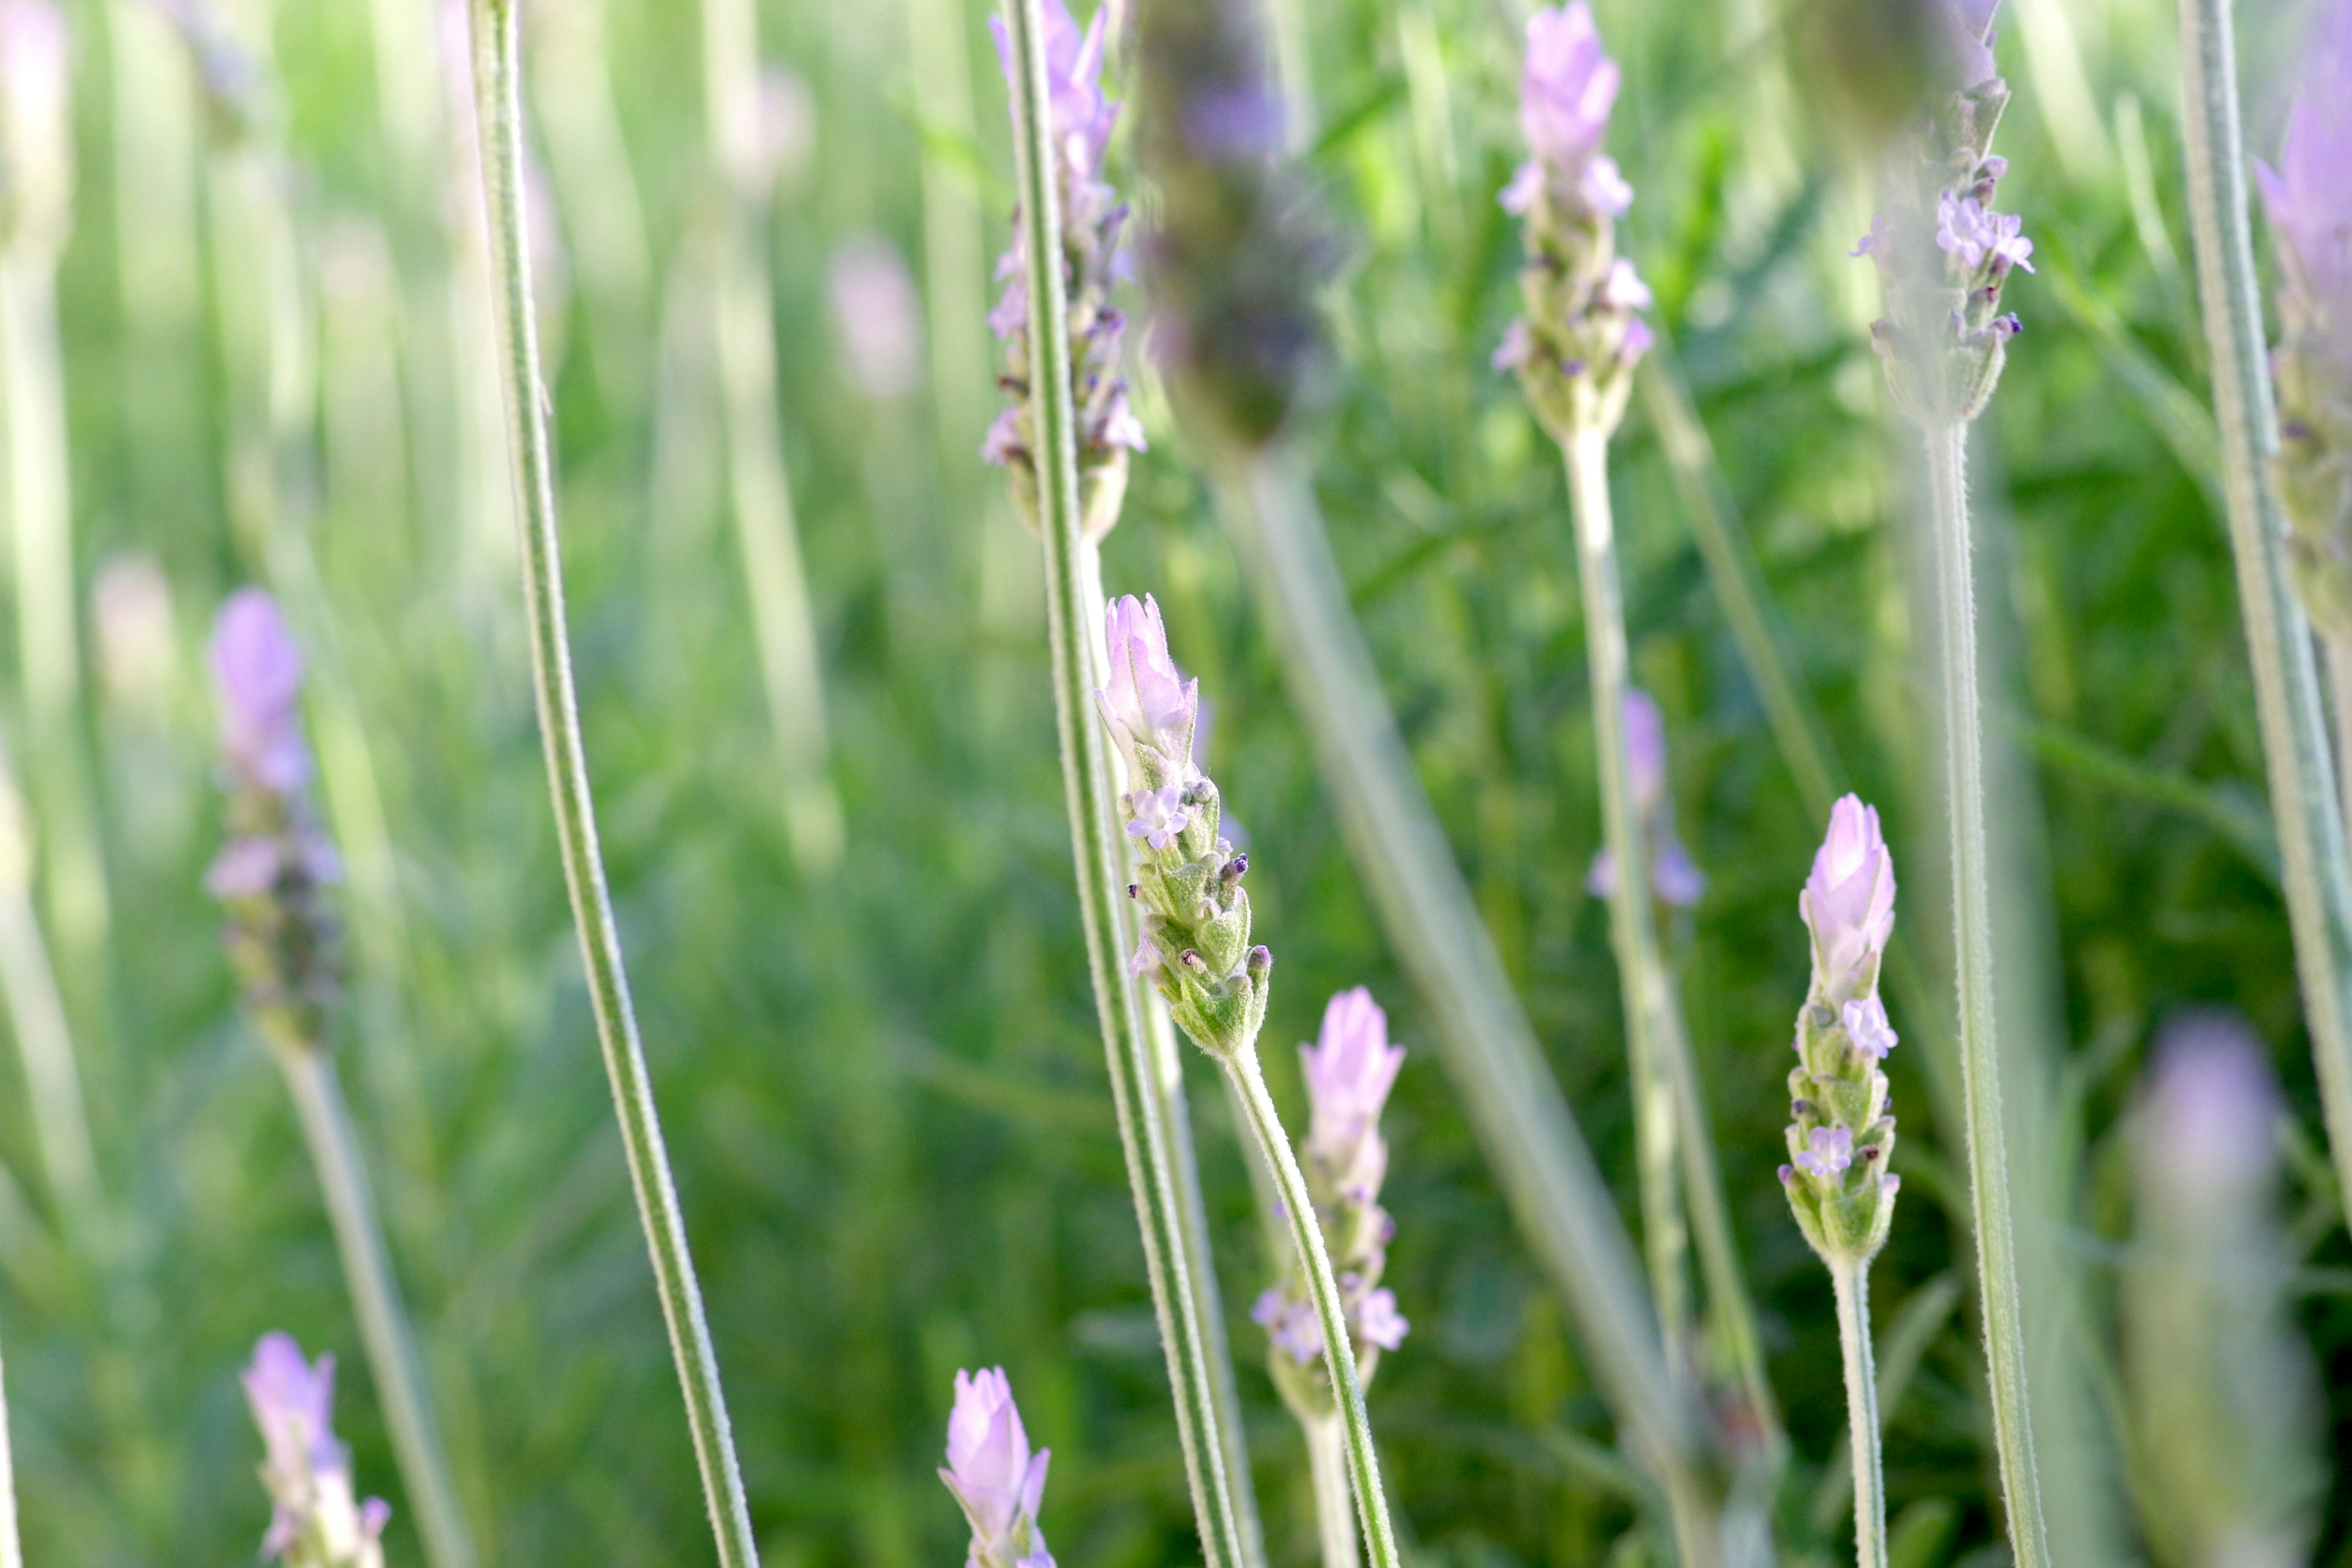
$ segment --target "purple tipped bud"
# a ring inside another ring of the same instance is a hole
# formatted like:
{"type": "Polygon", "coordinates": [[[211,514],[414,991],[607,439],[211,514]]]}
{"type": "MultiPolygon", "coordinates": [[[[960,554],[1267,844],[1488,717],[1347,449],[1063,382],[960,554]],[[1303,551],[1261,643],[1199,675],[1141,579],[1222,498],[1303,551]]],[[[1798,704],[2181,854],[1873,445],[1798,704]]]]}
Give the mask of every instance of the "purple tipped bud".
{"type": "Polygon", "coordinates": [[[241,781],[278,794],[289,794],[307,782],[311,762],[301,727],[299,706],[304,658],[274,599],[263,589],[247,587],[231,595],[218,613],[207,657],[219,705],[221,742],[230,767],[241,781]]]}
{"type": "Polygon", "coordinates": [[[1532,177],[1563,197],[1572,197],[1610,216],[1621,212],[1631,195],[1610,163],[1602,179],[1588,183],[1587,175],[1596,162],[1607,163],[1599,152],[1621,82],[1621,68],[1605,54],[1587,0],[1574,0],[1564,7],[1538,10],[1528,23],[1526,57],[1521,81],[1521,126],[1539,173],[1532,177]]]}
{"type": "Polygon", "coordinates": [[[305,1540],[323,1541],[338,1552],[335,1563],[373,1563],[381,1562],[377,1542],[391,1514],[381,1499],[355,1501],[348,1452],[331,1428],[334,1358],[323,1354],[313,1363],[306,1360],[298,1343],[288,1334],[274,1332],[263,1336],[241,1377],[250,1410],[266,1443],[262,1477],[273,1500],[273,1516],[262,1547],[264,1558],[279,1556],[305,1540]]]}
{"type": "Polygon", "coordinates": [[[1800,900],[1801,912],[1812,933],[1816,987],[1833,995],[1853,988],[1866,969],[1872,973],[1892,933],[1895,886],[1891,857],[1882,835],[1876,811],[1850,794],[1836,803],[1827,833],[1800,900]]]}
{"type": "Polygon", "coordinates": [[[1198,682],[1183,680],[1170,657],[1165,630],[1157,604],[1148,595],[1141,602],[1130,595],[1110,603],[1107,616],[1108,683],[1096,691],[1098,709],[1129,763],[1131,780],[1139,786],[1150,784],[1155,772],[1172,774],[1187,767],[1198,704],[1198,682]],[[1148,770],[1143,752],[1157,753],[1153,765],[1148,770]]]}
{"type": "Polygon", "coordinates": [[[1312,1106],[1308,1150],[1328,1160],[1336,1170],[1352,1170],[1357,1151],[1375,1133],[1377,1121],[1402,1063],[1405,1052],[1389,1042],[1385,1015],[1364,986],[1336,994],[1328,1005],[1317,1044],[1301,1047],[1301,1060],[1312,1106]]]}
{"type": "Polygon", "coordinates": [[[1048,1450],[1032,1452],[1003,1371],[997,1367],[974,1373],[959,1371],[955,1380],[955,1401],[949,1425],[946,1465],[939,1473],[963,1509],[972,1531],[971,1555],[973,1563],[1024,1563],[1033,1553],[1050,1565],[1036,1522],[1050,1457],[1048,1450]]]}

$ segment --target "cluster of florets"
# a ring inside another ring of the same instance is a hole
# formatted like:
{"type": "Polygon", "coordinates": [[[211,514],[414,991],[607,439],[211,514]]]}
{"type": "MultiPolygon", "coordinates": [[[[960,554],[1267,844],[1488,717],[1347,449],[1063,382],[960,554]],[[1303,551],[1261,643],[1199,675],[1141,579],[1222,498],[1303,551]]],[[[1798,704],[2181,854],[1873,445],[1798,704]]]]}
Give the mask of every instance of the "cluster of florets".
{"type": "Polygon", "coordinates": [[[2002,289],[2013,269],[2033,270],[2021,217],[1993,210],[1995,191],[2008,163],[1989,148],[2010,94],[2006,84],[1993,70],[1988,38],[1990,7],[1967,24],[1979,29],[1958,54],[1966,81],[1939,105],[1916,141],[1909,162],[1889,183],[1889,202],[1853,253],[1870,258],[1879,269],[1888,313],[1871,329],[1897,402],[1914,421],[1927,426],[1967,422],[1980,412],[1997,383],[2009,341],[2023,329],[2016,314],[2001,310],[2002,289]]]}
{"type": "Polygon", "coordinates": [[[2282,337],[2273,360],[2283,440],[2274,472],[2292,528],[2288,548],[2297,586],[2313,621],[2332,637],[2352,637],[2352,5],[2338,2],[2321,13],[2305,55],[2304,79],[2290,117],[2278,168],[2257,163],[2256,175],[2274,237],[2283,283],[2275,297],[2282,337]]]}
{"type": "Polygon", "coordinates": [[[1887,1170],[1895,1141],[1883,1061],[1898,1040],[1878,994],[1879,971],[1894,923],[1895,876],[1875,811],[1850,794],[1839,801],[1801,898],[1800,910],[1811,934],[1812,977],[1810,994],[1799,1017],[1794,1042],[1800,1063],[1790,1074],[1792,1122],[1786,1133],[1791,1162],[1779,1171],[1800,1227],[1824,1261],[1868,1261],[1886,1239],[1899,1179],[1887,1170]]]}
{"type": "Polygon", "coordinates": [[[1045,1449],[1032,1452],[1004,1372],[998,1367],[975,1373],[958,1371],[947,1447],[948,1465],[938,1472],[964,1511],[971,1530],[966,1568],[1055,1568],[1037,1520],[1051,1453],[1045,1449]]]}
{"type": "Polygon", "coordinates": [[[288,1568],[383,1568],[381,1536],[392,1511],[381,1498],[356,1501],[348,1449],[334,1436],[331,1420],[334,1363],[331,1354],[309,1363],[291,1336],[277,1331],[264,1336],[241,1377],[250,1408],[266,1445],[260,1475],[275,1506],[262,1548],[263,1557],[281,1559],[288,1568]]]}
{"type": "Polygon", "coordinates": [[[1250,906],[1243,883],[1248,858],[1220,835],[1220,800],[1215,786],[1191,760],[1199,707],[1198,682],[1183,680],[1171,658],[1157,603],[1129,596],[1111,603],[1107,615],[1109,683],[1096,692],[1099,710],[1126,762],[1129,788],[1118,799],[1124,828],[1139,850],[1137,878],[1128,890],[1141,907],[1139,943],[1129,973],[1150,979],[1168,1000],[1173,1018],[1202,1049],[1223,1060],[1253,1044],[1263,1024],[1272,959],[1267,948],[1250,945],[1250,906]]]}
{"type": "MultiPolygon", "coordinates": [[[[1118,520],[1126,485],[1129,452],[1146,449],[1145,433],[1129,405],[1127,384],[1118,369],[1126,317],[1109,300],[1114,283],[1129,268],[1119,239],[1129,210],[1102,176],[1108,144],[1119,111],[1100,89],[1107,6],[1080,32],[1062,0],[1047,0],[1044,7],[1053,166],[1060,209],[1083,528],[1088,538],[1102,538],[1118,520]]],[[[1032,354],[1026,230],[1016,211],[1013,242],[996,267],[1004,287],[988,322],[1004,348],[1006,367],[998,383],[1011,399],[987,432],[982,456],[1007,469],[1023,515],[1036,523],[1036,433],[1031,402],[1032,354]]],[[[1010,37],[1001,17],[991,19],[1000,59],[1016,102],[1023,89],[1010,37]]]]}
{"type": "MultiPolygon", "coordinates": [[[[1405,1053],[1389,1042],[1385,1016],[1366,988],[1360,987],[1336,994],[1327,1006],[1318,1042],[1299,1051],[1311,1105],[1309,1135],[1300,1144],[1300,1162],[1337,1279],[1360,1379],[1369,1384],[1381,1352],[1398,1348],[1409,1329],[1391,1291],[1380,1284],[1395,1226],[1378,1200],[1389,1157],[1377,1123],[1405,1053]]],[[[1327,1415],[1337,1408],[1323,1360],[1324,1334],[1309,1292],[1295,1267],[1259,1297],[1251,1315],[1269,1334],[1273,1376],[1286,1400],[1303,1415],[1327,1415]]]]}
{"type": "MultiPolygon", "coordinates": [[[[1634,803],[1652,865],[1652,886],[1659,900],[1683,910],[1694,906],[1705,890],[1707,879],[1680,840],[1675,828],[1667,771],[1664,719],[1654,700],[1640,689],[1628,688],[1622,705],[1624,733],[1634,803]]],[[[1604,846],[1596,855],[1588,873],[1587,890],[1597,898],[1611,898],[1616,888],[1616,867],[1612,852],[1604,846]]]]}
{"type": "Polygon", "coordinates": [[[1538,416],[1556,437],[1579,426],[1612,429],[1623,412],[1633,367],[1654,339],[1641,313],[1654,300],[1631,263],[1614,251],[1614,225],[1633,196],[1613,161],[1600,150],[1621,80],[1620,68],[1603,51],[1586,0],[1538,12],[1529,21],[1521,95],[1521,124],[1531,152],[1500,197],[1505,209],[1522,218],[1527,263],[1520,278],[1525,315],[1512,323],[1493,359],[1496,368],[1516,370],[1538,416]]]}
{"type": "Polygon", "coordinates": [[[324,1016],[338,989],[340,939],[326,891],[341,876],[340,859],[316,822],[307,789],[312,763],[300,720],[303,657],[275,602],[262,590],[247,587],[230,597],[219,614],[207,656],[219,703],[228,837],[206,875],[206,888],[228,911],[224,942],[255,1019],[274,1047],[315,1047],[324,1039],[324,1016]]]}

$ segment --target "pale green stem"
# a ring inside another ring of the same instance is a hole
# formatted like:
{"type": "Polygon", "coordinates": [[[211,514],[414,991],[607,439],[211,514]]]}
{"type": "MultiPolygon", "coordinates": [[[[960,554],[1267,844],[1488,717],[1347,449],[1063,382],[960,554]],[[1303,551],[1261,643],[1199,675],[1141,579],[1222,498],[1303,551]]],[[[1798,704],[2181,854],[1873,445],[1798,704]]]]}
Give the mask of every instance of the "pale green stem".
{"type": "Polygon", "coordinates": [[[759,125],[756,15],[751,0],[701,0],[706,130],[719,212],[711,259],[712,325],[720,386],[730,499],[751,606],[762,681],[779,750],[783,809],[795,858],[804,872],[828,872],[839,860],[844,832],[841,807],[828,768],[829,738],[817,642],[781,434],[772,311],[766,264],[767,200],[752,184],[759,150],[740,143],[759,125]]]}
{"type": "Polygon", "coordinates": [[[1619,970],[1629,1057],[1644,1251],[1672,1376],[1686,1375],[1690,1345],[1688,1243],[1677,1179],[1675,1095],[1662,1052],[1675,1033],[1661,1025],[1666,990],[1657,950],[1649,878],[1650,858],[1633,788],[1624,723],[1629,659],[1613,535],[1613,516],[1608,483],[1606,431],[1587,425],[1562,441],[1577,536],[1604,833],[1617,871],[1609,898],[1612,945],[1619,970]]]}
{"type": "Polygon", "coordinates": [[[635,1020],[601,857],[574,690],[563,608],[560,539],[526,238],[516,0],[470,0],[478,132],[498,306],[496,314],[520,531],[520,554],[535,687],[561,857],[583,952],[583,968],[635,1196],[676,1361],[721,1568],[753,1568],[759,1561],[715,1357],[635,1020]]]}
{"type": "Polygon", "coordinates": [[[1972,1205],[1995,1438],[2016,1568],[2047,1568],[2049,1555],[2030,1417],[2025,1343],[2009,1185],[2010,1173],[1995,1026],[1990,892],[1987,863],[1983,760],[1972,579],[1972,545],[1965,490],[1966,425],[1949,422],[1926,430],[1943,643],[1945,757],[1951,832],[1960,1050],[1972,1205]]]}
{"type": "Polygon", "coordinates": [[[1347,1468],[1345,1426],[1336,1414],[1300,1418],[1307,1449],[1322,1568],[1360,1568],[1359,1541],[1347,1468]]]}
{"type": "Polygon", "coordinates": [[[1867,1262],[1847,1259],[1830,1264],[1841,1339],[1851,1436],[1857,1568],[1887,1568],[1887,1550],[1878,1398],[1868,1310],[1867,1262]]]}
{"type": "Polygon", "coordinates": [[[2329,637],[2323,639],[2334,725],[2334,761],[2345,822],[2352,825],[2352,638],[2329,637]]]}
{"type": "Polygon", "coordinates": [[[1313,1199],[1265,1085],[1254,1043],[1250,1044],[1222,1063],[1237,1086],[1252,1128],[1274,1173],[1303,1277],[1314,1305],[1323,1338],[1324,1364],[1337,1402],[1347,1468],[1371,1568],[1400,1568],[1400,1562],[1349,1326],[1313,1199]]]}
{"type": "Polygon", "coordinates": [[[1358,868],[1382,917],[1394,952],[1432,1009],[1441,1047],[1517,1221],[1576,1324],[1603,1394],[1669,1498],[1685,1568],[1709,1568],[1720,1560],[1718,1490],[1697,1452],[1696,1410],[1671,1379],[1622,1222],[1541,1051],[1417,777],[1351,609],[1300,455],[1279,443],[1219,473],[1225,511],[1249,559],[1248,577],[1280,650],[1292,700],[1307,725],[1358,868]]]}
{"type": "Polygon", "coordinates": [[[0,1372],[0,1568],[24,1568],[19,1534],[13,1456],[4,1372],[0,1372]]]}
{"type": "Polygon", "coordinates": [[[289,1083],[324,1194],[369,1362],[408,1495],[433,1568],[471,1568],[479,1558],[457,1499],[412,1329],[384,1244],[369,1181],[331,1055],[313,1042],[277,1042],[273,1047],[289,1083]]]}
{"type": "Polygon", "coordinates": [[[89,1228],[102,1222],[102,1205],[90,1131],[71,1031],[54,968],[33,907],[21,880],[0,885],[0,983],[30,1092],[36,1131],[51,1198],[68,1221],[67,1228],[90,1240],[89,1228]]]}
{"type": "Polygon", "coordinates": [[[1127,965],[1128,940],[1122,913],[1127,853],[1116,818],[1108,746],[1096,717],[1091,678],[1101,607],[1091,552],[1082,534],[1058,191],[1051,164],[1050,106],[1042,0],[1006,0],[1017,83],[1013,98],[1015,153],[1031,307],[1031,404],[1035,437],[1038,504],[1056,721],[1087,957],[1118,1122],[1143,1242],[1147,1271],[1173,1393],[1178,1429],[1207,1568],[1245,1568],[1251,1562],[1236,1499],[1250,1484],[1238,1429],[1228,1435],[1220,1417],[1218,1365],[1203,1320],[1215,1290],[1205,1282],[1206,1255],[1195,1256],[1173,1163],[1160,1077],[1127,965]]]}
{"type": "Polygon", "coordinates": [[[2180,0],[2184,111],[2181,123],[2189,177],[2189,208],[2223,461],[2224,490],[2297,964],[2327,1131],[2344,1201],[2352,1205],[2352,865],[2347,867],[2345,820],[2339,816],[2308,620],[2289,586],[2284,547],[2287,531],[2269,474],[2279,447],[2249,225],[2229,0],[2180,0]]]}

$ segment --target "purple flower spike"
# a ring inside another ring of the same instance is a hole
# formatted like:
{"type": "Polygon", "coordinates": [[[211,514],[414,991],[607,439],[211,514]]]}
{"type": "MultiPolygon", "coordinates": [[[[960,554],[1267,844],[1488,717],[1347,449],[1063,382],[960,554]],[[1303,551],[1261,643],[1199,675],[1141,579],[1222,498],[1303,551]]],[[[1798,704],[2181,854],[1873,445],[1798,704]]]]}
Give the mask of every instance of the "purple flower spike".
{"type": "Polygon", "coordinates": [[[1051,1564],[1036,1521],[1050,1457],[1046,1449],[1032,1453],[1004,1373],[998,1367],[973,1373],[959,1370],[955,1381],[955,1403],[950,1418],[946,1466],[938,1472],[962,1508],[972,1530],[970,1562],[976,1568],[1009,1568],[1019,1563],[1051,1564]]]}
{"type": "MultiPolygon", "coordinates": [[[[1107,5],[1100,7],[1082,33],[1063,0],[1045,0],[1045,35],[1051,128],[1058,147],[1075,171],[1089,176],[1100,174],[1108,143],[1118,119],[1118,106],[1109,102],[1101,89],[1107,5]]],[[[1002,16],[991,16],[989,25],[1007,86],[1017,92],[1019,86],[1009,33],[1002,16]]]]}
{"type": "Polygon", "coordinates": [[[1621,68],[1605,54],[1587,0],[1574,0],[1564,7],[1540,10],[1528,21],[1527,54],[1521,81],[1521,127],[1536,161],[1548,166],[1555,191],[1575,192],[1599,153],[1621,82],[1621,68]]]}
{"type": "Polygon", "coordinates": [[[222,744],[232,770],[245,781],[281,795],[299,788],[308,779],[311,759],[301,729],[299,707],[304,658],[275,600],[262,588],[245,587],[230,596],[218,614],[207,656],[219,704],[222,744]]]}
{"type": "Polygon", "coordinates": [[[1876,811],[1850,794],[1836,803],[1825,839],[1816,857],[1799,906],[1812,936],[1817,985],[1829,994],[1849,992],[1874,973],[1893,930],[1895,885],[1891,856],[1882,835],[1876,811]]]}
{"type": "Polygon", "coordinates": [[[1155,600],[1127,595],[1109,604],[1107,615],[1107,646],[1109,657],[1109,680],[1096,692],[1098,709],[1129,762],[1132,782],[1139,788],[1159,787],[1154,777],[1189,772],[1192,737],[1197,712],[1198,681],[1183,681],[1169,653],[1164,626],[1155,600]],[[1153,753],[1149,766],[1143,753],[1153,753]]]}

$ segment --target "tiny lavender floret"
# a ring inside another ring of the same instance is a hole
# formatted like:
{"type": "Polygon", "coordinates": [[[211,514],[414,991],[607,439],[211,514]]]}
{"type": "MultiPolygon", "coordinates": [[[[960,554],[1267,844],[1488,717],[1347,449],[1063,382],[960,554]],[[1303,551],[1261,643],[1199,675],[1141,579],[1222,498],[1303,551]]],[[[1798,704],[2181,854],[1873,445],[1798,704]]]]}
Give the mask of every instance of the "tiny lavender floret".
{"type": "Polygon", "coordinates": [[[1182,681],[1172,663],[1156,602],[1129,595],[1108,606],[1108,685],[1096,690],[1098,710],[1127,761],[1129,787],[1118,802],[1127,832],[1142,852],[1130,894],[1141,907],[1139,942],[1129,973],[1150,978],[1169,1002],[1172,1017],[1202,1049],[1223,1061],[1254,1043],[1262,1026],[1272,959],[1266,948],[1250,945],[1249,900],[1242,884],[1248,862],[1220,832],[1221,803],[1214,784],[1191,760],[1199,707],[1198,682],[1182,681]]]}
{"type": "MultiPolygon", "coordinates": [[[[1146,449],[1145,434],[1129,405],[1126,382],[1118,372],[1126,316],[1109,301],[1114,282],[1129,271],[1119,237],[1129,210],[1102,176],[1108,143],[1119,112],[1100,89],[1108,4],[1100,7],[1082,34],[1063,0],[1045,0],[1045,46],[1054,162],[1063,235],[1073,395],[1076,409],[1083,531],[1100,540],[1117,521],[1125,490],[1129,452],[1146,449]]],[[[1036,437],[1030,397],[1032,353],[1025,228],[1016,211],[1013,241],[995,270],[1005,286],[988,322],[1004,347],[1005,369],[998,381],[1010,400],[986,435],[982,456],[1008,469],[1017,504],[1034,527],[1037,519],[1036,437]]],[[[1021,89],[1010,37],[1001,16],[990,22],[1007,83],[1017,100],[1021,89]]]]}
{"type": "Polygon", "coordinates": [[[312,762],[300,721],[303,658],[275,601],[260,588],[246,588],[228,598],[218,616],[207,657],[219,708],[228,836],[206,876],[206,886],[228,912],[224,942],[255,1020],[274,1048],[310,1048],[323,1042],[325,1011],[336,993],[340,935],[325,891],[341,875],[340,859],[318,826],[307,794],[312,762]]]}
{"type": "Polygon", "coordinates": [[[1633,196],[1613,161],[1600,150],[1621,80],[1619,67],[1604,53],[1587,0],[1574,0],[1564,7],[1540,10],[1530,19],[1521,87],[1521,124],[1530,153],[1500,197],[1504,208],[1523,219],[1527,263],[1521,274],[1524,315],[1511,325],[1494,358],[1496,368],[1516,370],[1539,418],[1558,439],[1578,423],[1612,430],[1622,413],[1633,367],[1654,339],[1640,313],[1653,300],[1630,262],[1614,253],[1614,224],[1633,196]]]}
{"type": "MultiPolygon", "coordinates": [[[[1369,1384],[1381,1351],[1398,1348],[1409,1328],[1390,1290],[1379,1285],[1394,1225],[1377,1201],[1389,1158],[1377,1124],[1405,1054],[1389,1041],[1385,1015],[1364,987],[1335,994],[1328,1005],[1317,1043],[1301,1047],[1301,1061],[1310,1099],[1310,1129],[1299,1150],[1301,1163],[1339,1283],[1360,1377],[1369,1384]]],[[[1261,1293],[1252,1317],[1267,1330],[1274,1353],[1269,1360],[1277,1387],[1301,1418],[1328,1417],[1336,1405],[1322,1362],[1323,1335],[1305,1283],[1294,1267],[1281,1282],[1261,1293]]]]}
{"type": "Polygon", "coordinates": [[[334,1362],[331,1354],[310,1363],[292,1337],[274,1331],[263,1337],[241,1378],[253,1415],[264,1439],[266,1454],[260,1475],[274,1502],[273,1517],[261,1548],[265,1558],[281,1559],[288,1568],[382,1568],[381,1535],[390,1517],[390,1507],[379,1498],[355,1502],[348,1450],[333,1435],[331,1420],[334,1362]]]}
{"type": "Polygon", "coordinates": [[[1897,403],[1914,422],[1928,427],[1967,422],[1981,411],[2000,376],[2009,340],[2023,329],[2017,316],[2000,310],[2002,289],[2013,269],[2033,270],[2021,217],[1993,210],[1994,190],[2007,171],[2006,160],[1989,152],[1993,133],[2011,94],[1994,69],[1989,43],[1993,6],[1981,0],[1937,0],[1937,13],[1953,35],[1948,54],[1959,79],[1903,153],[1886,184],[1888,203],[1852,254],[1871,258],[1880,272],[1888,314],[1873,327],[1874,344],[1884,361],[1897,403]]]}
{"type": "Polygon", "coordinates": [[[955,1403],[950,1418],[946,1466],[938,1472],[961,1506],[972,1530],[966,1568],[1055,1568],[1037,1520],[1051,1453],[1044,1448],[1032,1453],[1003,1370],[998,1367],[973,1373],[959,1370],[955,1381],[955,1403]]]}
{"type": "MultiPolygon", "coordinates": [[[[1664,719],[1654,701],[1639,689],[1628,689],[1623,704],[1624,731],[1635,805],[1642,820],[1643,842],[1652,847],[1652,884],[1660,900],[1681,909],[1694,906],[1705,890],[1706,879],[1680,840],[1675,827],[1667,770],[1664,719]]],[[[1615,860],[1605,845],[1596,855],[1588,874],[1587,889],[1593,896],[1606,900],[1615,889],[1615,860]]]]}
{"type": "Polygon", "coordinates": [[[1794,1042],[1800,1060],[1789,1079],[1793,1121],[1786,1134],[1791,1162],[1779,1173],[1801,1228],[1825,1263],[1866,1264],[1886,1239],[1898,1179],[1886,1169],[1895,1137],[1881,1062],[1897,1040],[1877,993],[1879,967],[1894,922],[1895,877],[1875,811],[1850,795],[1839,800],[1799,904],[1813,941],[1811,993],[1799,1016],[1794,1042]]]}
{"type": "Polygon", "coordinates": [[[2289,550],[2297,588],[2314,622],[2331,637],[2352,637],[2352,2],[2335,0],[2317,15],[2304,53],[2303,76],[2276,169],[2257,160],[2255,173],[2274,237],[2282,280],[2275,296],[2282,339],[2273,358],[2283,445],[2274,469],[2291,525],[2289,550]]]}

